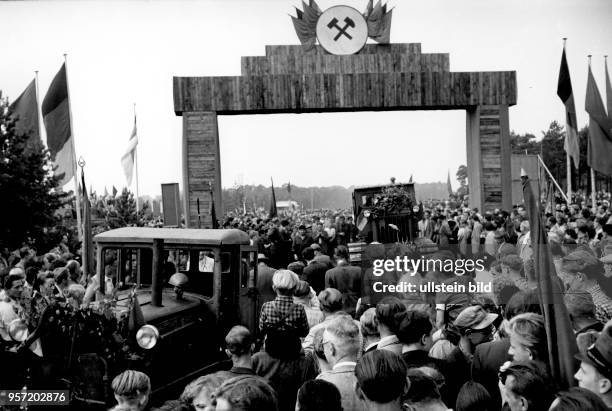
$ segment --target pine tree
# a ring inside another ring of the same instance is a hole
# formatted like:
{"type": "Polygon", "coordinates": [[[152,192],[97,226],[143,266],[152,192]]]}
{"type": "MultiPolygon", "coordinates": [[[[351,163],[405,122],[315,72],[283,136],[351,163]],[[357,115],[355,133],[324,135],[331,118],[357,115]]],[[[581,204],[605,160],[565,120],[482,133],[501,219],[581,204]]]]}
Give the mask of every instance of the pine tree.
{"type": "Polygon", "coordinates": [[[66,194],[58,191],[58,179],[53,175],[49,152],[40,141],[28,142],[29,134],[16,134],[14,120],[10,115],[7,100],[2,101],[0,93],[0,247],[12,249],[20,247],[25,243],[32,244],[42,249],[51,242],[50,237],[56,234],[60,216],[56,218],[56,212],[66,201],[66,194]]]}

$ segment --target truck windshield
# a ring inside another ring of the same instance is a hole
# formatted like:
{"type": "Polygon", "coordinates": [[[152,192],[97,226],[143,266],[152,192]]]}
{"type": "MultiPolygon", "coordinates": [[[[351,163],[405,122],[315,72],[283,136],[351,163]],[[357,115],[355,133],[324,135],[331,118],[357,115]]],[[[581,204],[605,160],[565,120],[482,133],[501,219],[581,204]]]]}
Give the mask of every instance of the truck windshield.
{"type": "MultiPolygon", "coordinates": [[[[168,282],[172,275],[180,272],[187,276],[188,282],[182,286],[183,290],[209,297],[213,296],[213,284],[215,265],[215,250],[211,248],[191,249],[172,248],[164,250],[163,260],[164,262],[161,274],[164,287],[173,287],[168,282]]],[[[104,252],[104,264],[105,282],[109,288],[111,283],[120,290],[130,288],[137,284],[141,287],[151,286],[153,269],[153,252],[151,248],[143,247],[123,248],[107,248],[104,252]]]]}

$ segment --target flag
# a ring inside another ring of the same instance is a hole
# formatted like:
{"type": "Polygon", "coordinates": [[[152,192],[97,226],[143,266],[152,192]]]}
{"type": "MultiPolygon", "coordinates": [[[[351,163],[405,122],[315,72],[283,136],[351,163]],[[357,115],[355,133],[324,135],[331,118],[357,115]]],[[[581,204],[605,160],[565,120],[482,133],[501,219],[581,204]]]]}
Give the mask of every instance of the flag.
{"type": "Polygon", "coordinates": [[[413,183],[413,175],[411,174],[409,181],[409,183],[413,183]]]}
{"type": "Polygon", "coordinates": [[[133,289],[130,295],[130,308],[128,320],[128,329],[131,334],[135,335],[138,330],[145,324],[144,316],[136,293],[136,288],[133,289]]]}
{"type": "Polygon", "coordinates": [[[112,187],[112,197],[116,197],[116,196],[118,192],[118,191],[114,185],[112,187]]]}
{"type": "Polygon", "coordinates": [[[128,186],[130,186],[132,182],[133,173],[135,162],[136,150],[138,142],[136,121],[136,117],[134,117],[134,124],[132,132],[125,152],[121,158],[121,162],[124,172],[128,186]]]}
{"type": "Polygon", "coordinates": [[[612,145],[612,122],[607,115],[598,89],[589,65],[586,96],[585,109],[589,115],[589,126],[588,130],[589,134],[587,158],[588,165],[596,171],[609,176],[612,176],[612,145]]]}
{"type": "Polygon", "coordinates": [[[536,278],[538,283],[538,292],[546,329],[548,349],[548,360],[553,379],[559,383],[561,389],[566,389],[574,385],[574,355],[577,351],[576,342],[563,297],[561,283],[557,275],[547,243],[547,236],[544,224],[542,224],[538,200],[533,191],[528,177],[522,177],[524,203],[528,212],[530,227],[530,234],[536,278]]]}
{"type": "Polygon", "coordinates": [[[451,183],[450,170],[448,171],[447,182],[447,188],[449,196],[452,196],[453,194],[452,186],[451,183]]]}
{"type": "Polygon", "coordinates": [[[566,135],[564,143],[564,149],[569,156],[573,159],[575,168],[579,168],[579,146],[577,130],[577,124],[576,113],[570,76],[569,70],[566,57],[565,46],[562,55],[561,63],[558,80],[557,94],[565,106],[566,122],[566,135]]]}
{"type": "Polygon", "coordinates": [[[287,191],[290,196],[292,188],[290,182],[290,180],[287,185],[287,191]]]}
{"type": "Polygon", "coordinates": [[[210,186],[211,206],[210,212],[212,223],[212,229],[216,229],[220,228],[218,220],[216,214],[214,197],[214,193],[212,187],[212,183],[210,186]]]}
{"type": "Polygon", "coordinates": [[[104,198],[108,197],[109,195],[108,191],[105,185],[104,190],[104,198]]]}
{"type": "Polygon", "coordinates": [[[608,70],[607,62],[607,58],[605,64],[606,87],[606,92],[607,108],[608,118],[612,123],[612,86],[608,70]]]}
{"type": "Polygon", "coordinates": [[[15,132],[20,135],[25,134],[29,135],[28,146],[32,143],[40,141],[38,107],[36,91],[36,80],[34,79],[26,88],[22,93],[9,107],[10,112],[15,120],[15,132]]]}
{"type": "Polygon", "coordinates": [[[278,213],[276,205],[276,200],[273,182],[273,181],[271,177],[271,202],[269,212],[269,217],[271,218],[275,217],[279,214],[278,213]]]}
{"type": "Polygon", "coordinates": [[[82,268],[86,278],[95,274],[94,269],[94,253],[91,222],[91,206],[89,197],[86,189],[84,173],[84,169],[82,167],[81,172],[82,202],[83,208],[83,230],[82,253],[82,268]]]}
{"type": "Polygon", "coordinates": [[[388,44],[390,41],[390,30],[392,18],[392,10],[387,12],[387,4],[382,5],[380,0],[374,6],[372,0],[370,0],[364,13],[364,15],[368,29],[368,36],[374,40],[381,44],[388,44]]]}
{"type": "Polygon", "coordinates": [[[43,119],[47,135],[47,144],[52,159],[56,166],[53,173],[60,178],[59,186],[64,185],[73,177],[76,163],[74,143],[71,133],[69,99],[67,85],[66,68],[64,63],[53,80],[42,103],[42,111],[43,119]]]}
{"type": "Polygon", "coordinates": [[[368,222],[368,217],[365,216],[364,211],[365,210],[362,210],[356,220],[356,226],[360,232],[363,231],[366,226],[368,222]]]}

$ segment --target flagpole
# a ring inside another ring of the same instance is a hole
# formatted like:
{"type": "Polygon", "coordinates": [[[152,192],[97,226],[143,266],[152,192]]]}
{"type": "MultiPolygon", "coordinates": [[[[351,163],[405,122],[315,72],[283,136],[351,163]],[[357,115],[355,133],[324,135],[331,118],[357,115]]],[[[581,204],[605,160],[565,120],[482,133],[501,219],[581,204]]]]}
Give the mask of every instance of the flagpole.
{"type": "Polygon", "coordinates": [[[545,164],[539,154],[538,157],[540,163],[549,176],[556,187],[564,198],[567,204],[569,205],[570,203],[568,198],[559,185],[552,175],[548,168],[545,164]]]}
{"type": "Polygon", "coordinates": [[[72,162],[74,177],[76,208],[78,230],[78,235],[79,241],[83,241],[83,236],[81,214],[81,197],[78,186],[78,176],[76,158],[76,152],[74,143],[75,139],[73,128],[73,118],[71,109],[70,98],[70,90],[68,77],[67,58],[67,53],[64,53],[66,77],[66,85],[68,97],[68,109],[69,113],[70,125],[72,156],[72,162]]]}
{"type": "Polygon", "coordinates": [[[39,87],[38,70],[35,70],[35,77],[36,99],[37,113],[38,127],[38,131],[41,141],[44,141],[42,132],[43,128],[42,126],[44,121],[41,115],[41,111],[39,103],[40,99],[39,98],[40,94],[39,91],[39,87]]]}
{"type": "MultiPolygon", "coordinates": [[[[136,185],[136,207],[137,215],[140,210],[139,191],[139,176],[138,169],[137,150],[138,144],[137,144],[134,150],[134,165],[135,169],[136,185]]],[[[136,103],[133,103],[134,117],[134,125],[137,131],[136,118],[136,103]]],[[[137,136],[138,136],[138,132],[136,131],[137,136]]]]}

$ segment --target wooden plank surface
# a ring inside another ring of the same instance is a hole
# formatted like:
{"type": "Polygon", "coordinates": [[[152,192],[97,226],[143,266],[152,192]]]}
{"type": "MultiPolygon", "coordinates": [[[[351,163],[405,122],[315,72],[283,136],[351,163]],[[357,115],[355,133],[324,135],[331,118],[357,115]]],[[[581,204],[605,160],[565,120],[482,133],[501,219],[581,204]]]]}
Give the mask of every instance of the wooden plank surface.
{"type": "Polygon", "coordinates": [[[432,108],[439,107],[449,109],[480,105],[503,105],[510,106],[516,104],[515,72],[490,72],[454,73],[447,72],[399,73],[365,73],[369,62],[363,59],[354,61],[357,73],[331,73],[227,77],[174,77],[174,108],[177,115],[186,112],[213,111],[223,114],[242,114],[246,112],[314,112],[337,109],[374,110],[384,107],[393,107],[397,109],[432,108]],[[347,78],[359,78],[356,86],[344,90],[341,97],[337,88],[329,87],[328,84],[348,83],[347,78]],[[394,97],[384,101],[377,97],[391,94],[383,92],[389,83],[397,85],[394,97]],[[307,90],[301,105],[292,97],[300,94],[299,90],[307,90]],[[498,92],[499,88],[505,89],[505,93],[498,92]],[[415,73],[420,80],[414,82],[415,73]],[[320,81],[323,74],[327,80],[320,81]]]}

